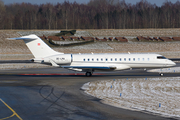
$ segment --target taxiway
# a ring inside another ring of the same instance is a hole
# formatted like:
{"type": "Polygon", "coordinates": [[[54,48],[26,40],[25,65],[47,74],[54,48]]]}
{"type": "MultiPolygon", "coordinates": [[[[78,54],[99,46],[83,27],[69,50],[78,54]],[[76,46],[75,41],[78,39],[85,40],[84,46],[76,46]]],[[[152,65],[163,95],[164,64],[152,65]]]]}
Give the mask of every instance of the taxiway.
{"type": "MultiPolygon", "coordinates": [[[[138,70],[117,72],[118,73],[98,73],[91,77],[86,77],[82,74],[74,73],[71,71],[59,68],[50,68],[44,69],[35,69],[13,70],[1,70],[0,73],[0,119],[8,119],[19,120],[23,119],[32,120],[37,120],[41,119],[45,120],[58,119],[74,119],[83,120],[102,119],[133,120],[174,120],[179,118],[169,118],[156,114],[149,113],[145,111],[140,112],[123,109],[114,107],[101,103],[99,99],[93,97],[86,94],[80,89],[83,84],[90,81],[105,80],[127,78],[142,77],[146,78],[153,77],[160,77],[158,73],[147,73],[143,71],[138,70]]],[[[168,73],[163,76],[168,77],[173,77],[180,76],[180,74],[176,73],[168,73]]]]}

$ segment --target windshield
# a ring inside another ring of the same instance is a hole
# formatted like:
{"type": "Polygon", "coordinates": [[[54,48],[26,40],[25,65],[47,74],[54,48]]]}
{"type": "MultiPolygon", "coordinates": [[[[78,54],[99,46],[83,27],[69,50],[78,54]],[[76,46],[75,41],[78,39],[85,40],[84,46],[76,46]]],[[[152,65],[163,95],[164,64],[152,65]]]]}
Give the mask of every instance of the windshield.
{"type": "Polygon", "coordinates": [[[157,56],[157,59],[168,59],[166,57],[162,56],[157,56]]]}

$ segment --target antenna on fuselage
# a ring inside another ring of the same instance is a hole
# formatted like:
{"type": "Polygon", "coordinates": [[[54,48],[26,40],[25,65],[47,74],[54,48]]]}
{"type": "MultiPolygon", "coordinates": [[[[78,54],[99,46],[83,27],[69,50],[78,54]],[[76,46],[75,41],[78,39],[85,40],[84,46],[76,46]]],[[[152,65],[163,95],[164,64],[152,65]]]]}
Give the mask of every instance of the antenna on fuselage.
{"type": "Polygon", "coordinates": [[[129,51],[128,54],[131,54],[129,51]]]}

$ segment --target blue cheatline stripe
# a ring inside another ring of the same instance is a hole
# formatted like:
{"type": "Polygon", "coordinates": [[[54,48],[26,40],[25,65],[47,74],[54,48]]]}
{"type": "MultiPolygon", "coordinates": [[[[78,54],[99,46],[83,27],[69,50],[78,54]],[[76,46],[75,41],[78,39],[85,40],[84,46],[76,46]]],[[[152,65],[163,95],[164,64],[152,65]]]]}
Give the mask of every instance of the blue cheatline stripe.
{"type": "Polygon", "coordinates": [[[89,66],[62,66],[60,67],[67,68],[73,68],[86,69],[114,69],[116,68],[107,67],[103,67],[89,66]]]}

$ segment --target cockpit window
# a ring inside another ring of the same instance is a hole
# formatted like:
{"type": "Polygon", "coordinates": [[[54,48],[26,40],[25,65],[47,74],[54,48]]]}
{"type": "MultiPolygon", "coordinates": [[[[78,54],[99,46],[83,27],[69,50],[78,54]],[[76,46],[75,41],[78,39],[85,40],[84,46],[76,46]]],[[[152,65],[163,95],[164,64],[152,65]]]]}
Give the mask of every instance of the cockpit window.
{"type": "Polygon", "coordinates": [[[168,59],[163,56],[157,56],[157,59],[168,59]]]}

